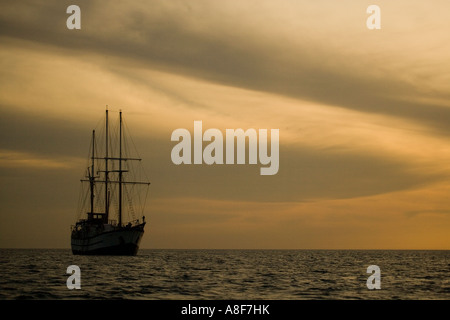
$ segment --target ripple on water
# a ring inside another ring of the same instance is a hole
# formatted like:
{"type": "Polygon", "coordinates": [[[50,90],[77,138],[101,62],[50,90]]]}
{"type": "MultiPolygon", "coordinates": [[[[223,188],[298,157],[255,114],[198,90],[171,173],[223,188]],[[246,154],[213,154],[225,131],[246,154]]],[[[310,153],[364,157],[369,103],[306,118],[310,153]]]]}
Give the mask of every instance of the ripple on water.
{"type": "Polygon", "coordinates": [[[141,250],[137,257],[117,257],[73,256],[69,250],[23,250],[1,249],[0,299],[281,299],[285,300],[318,299],[450,299],[449,261],[450,251],[397,251],[281,250],[141,250]],[[82,290],[68,290],[66,286],[66,267],[73,264],[81,267],[82,290]],[[380,265],[382,275],[382,290],[368,290],[366,286],[367,275],[366,270],[370,264],[380,265]]]}

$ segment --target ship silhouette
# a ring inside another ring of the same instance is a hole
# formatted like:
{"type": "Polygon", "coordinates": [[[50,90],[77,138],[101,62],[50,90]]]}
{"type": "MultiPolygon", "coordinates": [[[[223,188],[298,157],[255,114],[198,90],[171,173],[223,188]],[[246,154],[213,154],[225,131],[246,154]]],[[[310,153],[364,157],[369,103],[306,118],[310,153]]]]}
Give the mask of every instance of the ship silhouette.
{"type": "Polygon", "coordinates": [[[93,130],[90,150],[89,163],[84,179],[81,179],[82,186],[88,185],[80,190],[79,217],[75,224],[71,228],[71,246],[73,255],[136,255],[139,249],[140,242],[143,236],[146,223],[143,212],[150,182],[135,180],[139,172],[131,172],[138,166],[133,163],[141,163],[140,157],[128,157],[129,147],[125,138],[122,111],[119,112],[119,123],[111,133],[107,109],[104,125],[103,143],[98,147],[95,129],[93,130]],[[136,196],[135,189],[139,187],[146,189],[145,196],[138,192],[137,197],[144,202],[141,213],[141,218],[136,218],[133,195],[136,196]],[[127,210],[127,218],[124,217],[127,210]]]}

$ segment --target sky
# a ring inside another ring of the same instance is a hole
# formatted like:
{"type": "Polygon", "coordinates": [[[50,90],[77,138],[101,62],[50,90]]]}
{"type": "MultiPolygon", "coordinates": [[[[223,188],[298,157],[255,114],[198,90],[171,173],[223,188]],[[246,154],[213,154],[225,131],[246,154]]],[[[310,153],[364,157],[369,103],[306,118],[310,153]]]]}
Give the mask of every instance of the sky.
{"type": "Polygon", "coordinates": [[[450,39],[449,1],[434,0],[432,6],[419,0],[385,1],[303,1],[299,0],[191,1],[172,0],[128,1],[20,1],[0,0],[0,248],[70,248],[70,226],[76,222],[79,185],[84,173],[92,130],[101,122],[107,105],[112,117],[122,111],[151,183],[145,215],[148,222],[140,248],[272,249],[450,249],[450,39]],[[279,171],[274,175],[259,175],[261,164],[225,165],[176,165],[171,161],[172,131],[183,127],[193,134],[194,121],[202,121],[203,129],[279,129],[279,171]],[[74,3],[81,8],[81,29],[68,30],[66,8],[74,3]],[[377,4],[381,11],[381,29],[369,30],[366,25],[368,5],[377,4]]]}

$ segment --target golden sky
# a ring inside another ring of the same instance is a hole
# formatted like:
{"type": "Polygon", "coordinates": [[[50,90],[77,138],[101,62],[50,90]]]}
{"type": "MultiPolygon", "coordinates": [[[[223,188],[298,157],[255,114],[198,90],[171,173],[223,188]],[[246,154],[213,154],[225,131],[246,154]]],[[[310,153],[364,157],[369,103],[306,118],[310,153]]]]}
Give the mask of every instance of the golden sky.
{"type": "Polygon", "coordinates": [[[450,37],[449,2],[434,0],[432,6],[423,1],[288,1],[251,0],[239,1],[165,1],[2,1],[0,13],[0,181],[0,247],[70,248],[70,225],[75,223],[79,187],[87,157],[91,131],[102,120],[106,104],[113,115],[122,110],[152,183],[145,213],[148,223],[140,248],[399,249],[450,249],[450,37]],[[193,132],[194,120],[202,120],[204,129],[280,129],[280,161],[278,174],[271,176],[260,176],[259,165],[174,165],[171,160],[171,132],[180,127],[193,132]],[[366,27],[367,7],[375,3],[381,8],[381,30],[370,30],[366,27]],[[81,30],[68,30],[66,7],[75,3],[81,7],[81,30]]]}

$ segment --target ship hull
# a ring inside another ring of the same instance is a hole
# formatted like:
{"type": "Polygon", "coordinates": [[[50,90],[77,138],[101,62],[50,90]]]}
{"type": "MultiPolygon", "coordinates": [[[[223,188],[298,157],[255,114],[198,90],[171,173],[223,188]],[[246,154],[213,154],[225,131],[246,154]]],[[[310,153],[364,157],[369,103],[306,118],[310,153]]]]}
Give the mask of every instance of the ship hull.
{"type": "Polygon", "coordinates": [[[123,227],[112,231],[104,232],[94,235],[88,236],[72,235],[71,239],[72,253],[76,255],[136,255],[139,249],[139,245],[144,232],[144,224],[143,224],[131,227],[123,227]]]}

